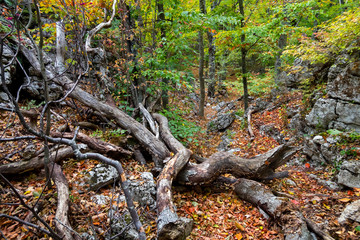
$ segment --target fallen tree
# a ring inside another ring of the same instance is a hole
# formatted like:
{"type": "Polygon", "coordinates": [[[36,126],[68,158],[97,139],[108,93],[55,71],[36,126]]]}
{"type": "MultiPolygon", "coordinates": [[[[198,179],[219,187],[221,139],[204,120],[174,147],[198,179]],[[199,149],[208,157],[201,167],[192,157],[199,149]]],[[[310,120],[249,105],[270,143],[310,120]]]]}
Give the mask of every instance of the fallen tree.
{"type": "MultiPolygon", "coordinates": [[[[54,74],[51,65],[47,65],[47,71],[48,77],[61,86],[64,90],[69,92],[68,96],[76,100],[107,118],[115,120],[116,124],[130,132],[148,152],[152,154],[158,167],[163,167],[163,161],[167,161],[158,178],[157,190],[158,224],[158,239],[184,239],[188,235],[191,228],[191,221],[177,216],[172,198],[171,187],[174,180],[185,185],[198,185],[209,184],[225,173],[231,173],[234,177],[261,180],[287,176],[286,172],[278,173],[274,171],[296,153],[296,148],[286,145],[282,145],[275,148],[264,154],[249,159],[241,158],[232,154],[223,152],[216,153],[199,164],[188,163],[192,153],[174,138],[168,128],[166,118],[157,114],[152,115],[159,124],[161,139],[157,139],[155,135],[141,124],[117,108],[108,105],[101,102],[83,90],[66,76],[58,77],[54,74]],[[173,152],[173,156],[169,158],[171,152],[173,152]]],[[[34,52],[25,48],[21,48],[22,52],[28,59],[34,68],[40,71],[34,52]]],[[[65,134],[66,137],[71,137],[73,134],[65,134]]]]}
{"type": "MultiPolygon", "coordinates": [[[[172,198],[171,188],[174,181],[187,185],[201,185],[210,184],[223,174],[229,173],[238,178],[261,180],[287,176],[286,172],[277,173],[276,169],[294,155],[297,149],[287,145],[281,145],[264,154],[249,159],[241,158],[230,153],[220,152],[214,154],[208,158],[203,159],[200,164],[189,163],[192,152],[174,138],[169,129],[167,119],[161,115],[153,114],[160,127],[160,139],[143,125],[116,107],[100,101],[80,87],[68,77],[64,75],[57,76],[54,66],[47,64],[45,70],[41,70],[36,51],[20,45],[20,52],[38,73],[46,74],[46,78],[61,86],[65,93],[63,99],[69,97],[92,109],[99,115],[112,120],[120,127],[127,130],[141,145],[147,151],[153,156],[156,167],[162,169],[157,182],[157,204],[158,218],[157,223],[159,239],[185,239],[191,230],[192,220],[178,217],[172,198]]],[[[96,141],[75,131],[74,133],[54,133],[48,136],[41,132],[36,132],[32,126],[27,126],[20,110],[14,100],[15,110],[26,130],[35,137],[54,143],[67,145],[63,151],[62,155],[49,162],[54,162],[58,159],[74,156],[78,159],[95,159],[115,167],[121,176],[120,183],[125,193],[129,210],[134,223],[142,239],[145,239],[145,232],[132,202],[128,183],[121,165],[119,162],[98,153],[84,153],[75,142],[76,138],[102,154],[110,155],[114,153],[131,154],[123,149],[96,141]]],[[[235,192],[247,201],[258,204],[282,226],[289,239],[299,239],[303,236],[309,236],[309,230],[300,212],[283,200],[274,197],[259,184],[253,181],[240,179],[235,186],[235,192]],[[260,196],[267,196],[268,200],[261,200],[260,196]]],[[[67,185],[59,165],[54,165],[55,174],[53,178],[57,183],[58,191],[61,195],[58,200],[63,204],[59,208],[59,219],[60,225],[56,226],[60,235],[68,240],[72,238],[66,216],[68,208],[67,185]]],[[[13,174],[45,166],[42,156],[36,156],[38,158],[0,166],[0,173],[13,174]]],[[[45,109],[55,102],[50,102],[43,108],[45,109]]],[[[37,116],[31,113],[31,118],[36,120],[37,116]]],[[[5,85],[4,75],[1,82],[5,85]]],[[[146,119],[150,119],[149,114],[146,119]]]]}

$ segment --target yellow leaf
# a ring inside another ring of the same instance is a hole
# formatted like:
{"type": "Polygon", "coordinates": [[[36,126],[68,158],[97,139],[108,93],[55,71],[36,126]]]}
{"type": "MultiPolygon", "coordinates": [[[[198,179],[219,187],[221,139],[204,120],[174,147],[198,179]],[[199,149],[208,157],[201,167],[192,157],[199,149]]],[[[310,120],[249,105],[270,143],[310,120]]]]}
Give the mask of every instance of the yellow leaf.
{"type": "Polygon", "coordinates": [[[243,226],[237,222],[235,222],[235,225],[239,230],[244,231],[245,230],[243,226]]]}
{"type": "Polygon", "coordinates": [[[346,198],[343,198],[341,199],[338,200],[345,203],[350,201],[352,199],[346,198]]]}
{"type": "Polygon", "coordinates": [[[330,209],[330,206],[329,206],[325,204],[323,204],[324,207],[328,209],[330,209]]]}
{"type": "Polygon", "coordinates": [[[235,236],[237,240],[241,240],[243,238],[241,233],[236,234],[235,236]]]}

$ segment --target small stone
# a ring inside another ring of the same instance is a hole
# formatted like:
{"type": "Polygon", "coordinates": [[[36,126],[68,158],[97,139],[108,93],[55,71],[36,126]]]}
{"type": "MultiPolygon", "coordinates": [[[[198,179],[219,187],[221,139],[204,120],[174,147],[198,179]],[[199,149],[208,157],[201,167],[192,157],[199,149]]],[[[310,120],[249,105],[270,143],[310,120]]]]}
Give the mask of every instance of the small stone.
{"type": "Polygon", "coordinates": [[[326,143],[325,142],[324,138],[321,136],[318,135],[313,138],[313,142],[314,142],[321,145],[322,144],[326,143]]]}

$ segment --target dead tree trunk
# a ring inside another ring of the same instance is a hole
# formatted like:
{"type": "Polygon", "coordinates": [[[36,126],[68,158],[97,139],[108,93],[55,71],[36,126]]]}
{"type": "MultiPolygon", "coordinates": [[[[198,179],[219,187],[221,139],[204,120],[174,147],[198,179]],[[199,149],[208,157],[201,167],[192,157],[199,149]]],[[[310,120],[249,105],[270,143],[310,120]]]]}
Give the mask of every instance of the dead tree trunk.
{"type": "Polygon", "coordinates": [[[186,185],[194,185],[209,184],[212,182],[222,174],[226,173],[230,173],[234,176],[240,178],[240,177],[252,179],[270,179],[287,176],[287,172],[281,172],[275,173],[275,169],[285,163],[291,157],[298,151],[292,147],[285,145],[281,145],[264,154],[248,159],[242,158],[226,152],[219,152],[214,154],[200,164],[189,164],[178,174],[177,181],[186,185]]]}
{"type": "Polygon", "coordinates": [[[162,138],[169,147],[175,154],[166,164],[159,177],[157,183],[157,204],[158,218],[157,222],[158,230],[158,240],[173,239],[184,239],[190,234],[192,226],[192,220],[184,218],[180,218],[177,216],[175,207],[172,198],[171,186],[173,181],[182,168],[187,164],[192,153],[189,149],[187,149],[178,141],[172,135],[168,127],[168,121],[164,116],[157,114],[153,114],[154,118],[159,122],[160,128],[160,133],[162,138]]]}
{"type": "MultiPolygon", "coordinates": [[[[0,173],[3,174],[18,174],[36,169],[40,169],[44,167],[44,155],[43,153],[38,156],[36,156],[28,160],[21,161],[5,164],[0,166],[0,173]]],[[[74,153],[71,147],[66,147],[62,148],[58,149],[60,150],[55,151],[51,154],[50,155],[50,162],[54,162],[66,159],[74,156],[74,153]]]]}
{"type": "Polygon", "coordinates": [[[290,240],[312,240],[313,238],[311,235],[310,230],[308,229],[306,221],[302,214],[295,205],[285,199],[281,197],[277,197],[268,189],[262,184],[252,180],[244,179],[240,179],[235,185],[235,191],[240,198],[244,200],[252,203],[258,206],[263,210],[282,227],[283,231],[284,231],[285,239],[290,240]]]}
{"type": "MultiPolygon", "coordinates": [[[[106,154],[111,157],[114,158],[121,156],[119,155],[127,156],[131,156],[132,152],[115,145],[93,138],[85,134],[79,132],[77,135],[77,140],[85,144],[90,148],[102,154],[106,154]]],[[[71,139],[74,137],[74,133],[67,133],[51,132],[51,136],[54,137],[71,139]]]]}
{"type": "MultiPolygon", "coordinates": [[[[161,159],[154,164],[162,166],[162,160],[168,157],[170,154],[165,145],[148,130],[134,119],[119,109],[111,106],[96,99],[90,94],[83,90],[79,87],[67,77],[63,76],[56,78],[54,68],[50,65],[48,65],[46,71],[48,78],[53,80],[57,84],[63,87],[64,91],[69,91],[69,97],[77,100],[86,106],[91,108],[98,112],[102,115],[109,119],[113,119],[118,125],[131,133],[141,144],[146,150],[150,152],[155,159],[161,159]]],[[[22,47],[21,50],[23,54],[33,66],[35,70],[40,71],[40,65],[34,52],[22,47]]]]}
{"type": "MultiPolygon", "coordinates": [[[[65,240],[74,240],[73,234],[69,220],[68,216],[69,212],[69,201],[70,203],[69,194],[69,190],[67,180],[59,164],[53,163],[53,169],[51,177],[56,185],[57,191],[57,203],[58,201],[56,212],[55,218],[56,218],[55,226],[60,236],[65,240]]],[[[75,239],[80,239],[79,237],[75,239]]]]}

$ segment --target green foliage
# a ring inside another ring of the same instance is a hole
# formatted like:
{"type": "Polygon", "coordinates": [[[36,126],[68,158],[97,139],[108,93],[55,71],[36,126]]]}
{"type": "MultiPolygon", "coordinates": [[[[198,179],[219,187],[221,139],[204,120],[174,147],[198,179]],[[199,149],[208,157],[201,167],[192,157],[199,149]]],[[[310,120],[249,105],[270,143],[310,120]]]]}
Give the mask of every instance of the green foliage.
{"type": "Polygon", "coordinates": [[[352,156],[354,157],[357,156],[357,152],[355,147],[352,147],[352,148],[340,151],[340,154],[342,155],[349,156],[347,157],[352,156]]]}
{"type": "Polygon", "coordinates": [[[175,138],[181,142],[186,145],[186,142],[198,144],[198,140],[194,138],[196,138],[196,133],[200,132],[201,128],[200,126],[196,126],[196,124],[192,122],[187,121],[181,116],[187,113],[181,111],[177,109],[175,109],[170,111],[166,110],[163,110],[161,114],[168,118],[170,131],[175,138]]]}
{"type": "MultiPolygon", "coordinates": [[[[270,92],[272,88],[276,87],[275,86],[275,83],[273,77],[273,72],[274,71],[270,70],[266,73],[267,74],[261,75],[257,73],[251,73],[247,74],[248,80],[248,90],[250,95],[253,96],[260,96],[270,92]]],[[[243,84],[241,80],[242,75],[238,77],[238,81],[231,82],[225,83],[230,87],[234,87],[238,89],[241,92],[243,88],[243,84]]]]}
{"type": "Polygon", "coordinates": [[[360,43],[357,41],[360,35],[360,9],[356,8],[350,10],[331,20],[320,25],[320,30],[314,33],[314,37],[302,36],[299,40],[301,44],[298,46],[290,46],[285,53],[293,56],[302,58],[304,60],[308,60],[312,63],[323,62],[329,61],[334,54],[337,54],[350,46],[353,48],[360,49],[360,43]]]}
{"type": "Polygon", "coordinates": [[[355,226],[355,231],[360,232],[360,226],[359,224],[356,228],[355,226]]]}
{"type": "Polygon", "coordinates": [[[327,133],[331,135],[338,135],[344,132],[341,131],[336,129],[330,129],[326,131],[328,132],[327,133]]]}
{"type": "Polygon", "coordinates": [[[33,108],[38,108],[46,102],[43,101],[37,104],[36,101],[37,100],[31,100],[27,102],[26,105],[21,107],[21,108],[25,110],[29,110],[33,108]]]}
{"type": "Polygon", "coordinates": [[[127,131],[123,129],[117,128],[119,129],[111,129],[103,131],[103,130],[98,129],[90,134],[92,135],[90,136],[99,138],[103,141],[106,141],[112,138],[118,138],[125,137],[127,131]]]}

